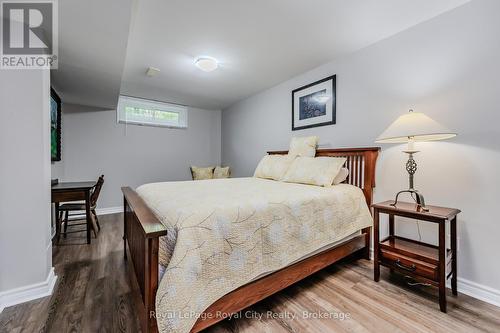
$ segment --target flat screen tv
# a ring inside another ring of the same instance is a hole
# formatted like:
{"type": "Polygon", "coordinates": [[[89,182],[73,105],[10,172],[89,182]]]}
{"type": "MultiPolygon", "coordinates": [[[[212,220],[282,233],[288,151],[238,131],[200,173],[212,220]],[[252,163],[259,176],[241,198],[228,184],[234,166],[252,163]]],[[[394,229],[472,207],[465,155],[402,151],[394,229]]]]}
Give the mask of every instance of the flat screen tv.
{"type": "Polygon", "coordinates": [[[61,101],[59,97],[55,91],[51,88],[50,104],[51,124],[51,161],[61,161],[61,101]]]}

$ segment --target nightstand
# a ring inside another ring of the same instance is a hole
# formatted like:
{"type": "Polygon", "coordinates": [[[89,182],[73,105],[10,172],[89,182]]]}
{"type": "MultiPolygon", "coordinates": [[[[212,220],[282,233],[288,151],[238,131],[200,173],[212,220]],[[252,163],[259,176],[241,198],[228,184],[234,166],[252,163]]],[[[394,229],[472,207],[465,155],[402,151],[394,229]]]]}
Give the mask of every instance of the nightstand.
{"type": "Polygon", "coordinates": [[[415,203],[398,202],[396,206],[392,205],[393,201],[386,201],[372,205],[374,212],[374,280],[378,283],[380,276],[380,265],[389,267],[392,271],[396,271],[439,288],[439,302],[441,311],[446,313],[446,280],[451,277],[452,294],[457,296],[457,216],[461,211],[457,209],[427,205],[428,211],[421,211],[415,203]],[[394,230],[395,216],[405,217],[439,224],[439,245],[436,246],[396,236],[394,230]],[[383,240],[379,241],[379,214],[389,214],[389,236],[383,240]],[[446,221],[450,221],[451,239],[451,249],[446,248],[446,221]]]}

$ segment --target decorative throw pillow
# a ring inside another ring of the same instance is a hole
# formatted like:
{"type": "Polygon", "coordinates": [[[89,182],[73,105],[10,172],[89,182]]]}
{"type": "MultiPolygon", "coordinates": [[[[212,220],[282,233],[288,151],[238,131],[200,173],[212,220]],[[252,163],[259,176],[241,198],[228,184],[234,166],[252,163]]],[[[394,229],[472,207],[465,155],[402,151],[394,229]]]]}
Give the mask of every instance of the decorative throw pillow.
{"type": "Polygon", "coordinates": [[[335,178],[346,161],[346,158],[340,157],[297,157],[293,162],[288,170],[282,180],[286,182],[290,182],[314,185],[323,186],[332,186],[334,178],[335,178]]]}
{"type": "Polygon", "coordinates": [[[196,180],[213,179],[214,167],[201,167],[191,166],[191,171],[193,181],[194,180],[196,180]]]}
{"type": "Polygon", "coordinates": [[[349,171],[347,168],[343,167],[342,167],[337,175],[334,179],[333,181],[333,185],[337,185],[344,182],[347,178],[349,175],[349,171]]]}
{"type": "Polygon", "coordinates": [[[290,144],[288,155],[293,156],[297,156],[314,157],[316,153],[316,147],[319,140],[319,136],[311,136],[309,137],[292,137],[290,144]]]}
{"type": "Polygon", "coordinates": [[[230,176],[230,169],[229,167],[225,167],[217,166],[214,171],[213,176],[213,178],[217,179],[222,178],[229,178],[230,176]]]}
{"type": "Polygon", "coordinates": [[[255,171],[254,176],[255,177],[268,179],[279,180],[283,177],[295,158],[288,155],[267,155],[262,158],[255,171]]]}

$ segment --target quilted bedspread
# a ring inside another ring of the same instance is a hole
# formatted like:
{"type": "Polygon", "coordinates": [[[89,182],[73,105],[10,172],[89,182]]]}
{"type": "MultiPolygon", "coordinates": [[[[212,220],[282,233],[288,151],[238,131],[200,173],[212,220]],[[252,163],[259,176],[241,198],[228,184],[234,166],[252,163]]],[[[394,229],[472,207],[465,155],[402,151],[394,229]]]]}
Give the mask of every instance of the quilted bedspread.
{"type": "Polygon", "coordinates": [[[234,178],[195,181],[155,183],[139,186],[137,192],[167,228],[168,234],[160,239],[160,263],[167,268],[160,282],[156,298],[156,316],[160,332],[189,332],[201,313],[219,298],[258,277],[285,267],[305,255],[345,237],[361,229],[372,225],[372,219],[361,189],[350,185],[342,184],[330,187],[321,187],[254,178],[234,178]]]}

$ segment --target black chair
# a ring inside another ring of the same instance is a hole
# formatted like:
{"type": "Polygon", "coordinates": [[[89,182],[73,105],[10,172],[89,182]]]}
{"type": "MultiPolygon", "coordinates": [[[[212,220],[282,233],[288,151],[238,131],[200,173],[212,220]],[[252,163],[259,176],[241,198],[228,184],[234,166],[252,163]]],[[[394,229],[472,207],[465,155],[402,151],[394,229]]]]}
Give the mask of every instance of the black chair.
{"type": "MultiPolygon", "coordinates": [[[[85,231],[87,229],[83,229],[71,231],[67,231],[68,227],[83,225],[87,225],[87,222],[81,223],[70,223],[69,217],[79,215],[81,215],[81,211],[86,211],[85,202],[77,202],[75,203],[67,203],[63,204],[59,207],[59,211],[60,215],[59,220],[64,226],[64,230],[62,233],[65,239],[68,233],[75,233],[85,231]],[[79,212],[75,214],[70,214],[70,212],[79,212]]],[[[98,218],[95,210],[97,205],[98,198],[104,182],[104,175],[101,175],[96,183],[93,188],[90,197],[90,204],[91,218],[95,223],[98,230],[100,230],[100,226],[98,218]]],[[[92,227],[95,236],[97,237],[97,232],[94,226],[92,227]]],[[[77,219],[72,221],[78,221],[77,219]]]]}

